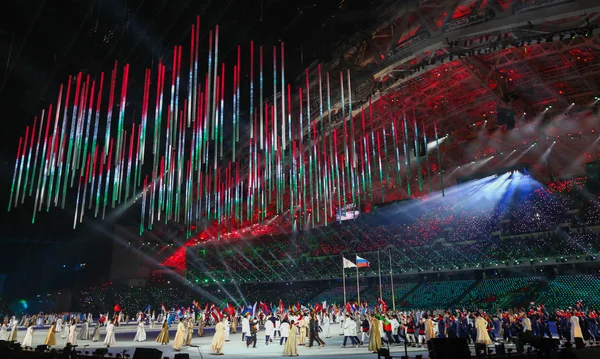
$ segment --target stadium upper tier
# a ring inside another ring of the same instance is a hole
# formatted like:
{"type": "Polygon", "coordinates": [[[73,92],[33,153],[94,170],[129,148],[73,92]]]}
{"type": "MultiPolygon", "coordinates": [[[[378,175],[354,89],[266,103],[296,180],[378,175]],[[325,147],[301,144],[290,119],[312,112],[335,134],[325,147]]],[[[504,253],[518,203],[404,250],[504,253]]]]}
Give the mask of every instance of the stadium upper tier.
{"type": "Polygon", "coordinates": [[[342,275],[342,255],[351,260],[358,254],[370,262],[370,269],[360,269],[361,275],[376,275],[380,263],[382,273],[389,273],[390,267],[397,274],[414,271],[437,271],[528,262],[546,261],[569,256],[595,256],[600,246],[600,236],[594,226],[600,223],[598,200],[581,195],[585,182],[583,178],[554,182],[543,185],[526,176],[507,174],[457,186],[444,195],[391,205],[364,215],[358,219],[306,231],[243,240],[211,241],[188,249],[188,265],[187,278],[191,283],[224,282],[260,282],[335,278],[342,275]]]}

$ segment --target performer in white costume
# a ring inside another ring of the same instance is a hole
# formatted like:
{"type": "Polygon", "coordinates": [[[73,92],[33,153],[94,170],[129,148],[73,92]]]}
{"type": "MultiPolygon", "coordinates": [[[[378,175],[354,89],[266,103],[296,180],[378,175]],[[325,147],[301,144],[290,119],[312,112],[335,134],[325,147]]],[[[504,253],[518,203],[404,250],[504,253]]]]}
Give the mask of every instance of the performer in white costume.
{"type": "Polygon", "coordinates": [[[142,342],[146,340],[146,333],[144,328],[144,324],[142,320],[140,320],[138,321],[137,332],[133,341],[142,342]]]}
{"type": "Polygon", "coordinates": [[[2,340],[6,341],[8,338],[8,322],[6,321],[0,325],[0,340],[2,340]]]}
{"type": "Polygon", "coordinates": [[[71,322],[69,326],[64,326],[69,328],[68,329],[68,334],[67,338],[66,343],[71,343],[72,347],[73,346],[77,345],[77,329],[76,331],[77,326],[75,320],[76,319],[71,319],[71,322]]]}
{"type": "Polygon", "coordinates": [[[115,335],[115,328],[114,321],[110,320],[106,328],[106,338],[105,336],[104,344],[108,347],[113,346],[116,344],[115,335]]]}
{"type": "Polygon", "coordinates": [[[32,347],[33,333],[33,327],[34,323],[32,321],[27,328],[25,337],[22,343],[22,347],[26,348],[30,348],[32,347]]]}

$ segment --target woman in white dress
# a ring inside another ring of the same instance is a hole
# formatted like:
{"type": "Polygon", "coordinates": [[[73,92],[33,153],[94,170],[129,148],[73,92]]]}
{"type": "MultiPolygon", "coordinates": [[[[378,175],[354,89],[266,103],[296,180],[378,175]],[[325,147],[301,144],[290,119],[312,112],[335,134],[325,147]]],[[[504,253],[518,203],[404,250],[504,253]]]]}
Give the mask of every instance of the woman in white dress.
{"type": "Polygon", "coordinates": [[[146,339],[146,333],[144,328],[144,324],[142,320],[140,319],[138,322],[137,331],[135,336],[134,341],[141,342],[145,341],[146,339]]]}
{"type": "Polygon", "coordinates": [[[0,325],[0,341],[6,341],[8,338],[8,321],[6,321],[0,325]]]}
{"type": "Polygon", "coordinates": [[[488,324],[487,320],[485,319],[477,313],[476,314],[475,325],[477,334],[476,337],[476,343],[479,344],[483,344],[488,345],[492,344],[492,342],[489,336],[489,334],[487,330],[488,324]]]}
{"type": "Polygon", "coordinates": [[[78,340],[89,340],[90,335],[89,332],[89,324],[87,320],[83,322],[81,329],[77,337],[78,340]]]}
{"type": "MultiPolygon", "coordinates": [[[[63,329],[61,334],[61,338],[63,338],[63,339],[68,337],[70,329],[70,323],[67,318],[67,320],[63,326],[63,329]]],[[[74,321],[74,319],[71,320],[74,321]]]]}
{"type": "Polygon", "coordinates": [[[152,312],[152,314],[150,318],[150,329],[154,329],[155,325],[155,319],[156,321],[155,312],[152,312]]]}
{"type": "Polygon", "coordinates": [[[12,322],[14,323],[13,324],[7,340],[9,342],[16,342],[17,340],[17,330],[18,324],[16,320],[12,322]]]}
{"type": "Polygon", "coordinates": [[[98,342],[100,338],[100,324],[98,321],[95,325],[94,331],[92,335],[92,341],[94,342],[98,342]]]}
{"type": "Polygon", "coordinates": [[[116,344],[115,335],[115,329],[114,320],[111,319],[108,324],[106,328],[106,336],[104,341],[104,345],[108,347],[113,346],[116,344]]]}
{"type": "Polygon", "coordinates": [[[22,343],[22,347],[26,348],[30,348],[32,347],[33,333],[33,329],[34,323],[32,322],[31,321],[26,331],[26,334],[24,339],[22,343]]]}
{"type": "Polygon", "coordinates": [[[38,316],[36,326],[38,327],[42,327],[44,322],[44,315],[41,311],[38,316]]]}
{"type": "Polygon", "coordinates": [[[326,338],[330,338],[331,316],[327,313],[322,316],[323,320],[323,334],[325,337],[326,338]]]}
{"type": "Polygon", "coordinates": [[[75,319],[71,319],[71,321],[70,325],[64,327],[68,328],[68,334],[67,338],[66,343],[70,343],[73,346],[77,345],[77,325],[75,319]]]}
{"type": "Polygon", "coordinates": [[[56,333],[61,333],[62,335],[63,327],[63,320],[60,316],[56,321],[56,327],[55,329],[56,333]]]}
{"type": "Polygon", "coordinates": [[[225,341],[228,342],[230,341],[231,326],[231,322],[229,321],[229,317],[225,317],[225,319],[223,323],[225,327],[225,341]]]}

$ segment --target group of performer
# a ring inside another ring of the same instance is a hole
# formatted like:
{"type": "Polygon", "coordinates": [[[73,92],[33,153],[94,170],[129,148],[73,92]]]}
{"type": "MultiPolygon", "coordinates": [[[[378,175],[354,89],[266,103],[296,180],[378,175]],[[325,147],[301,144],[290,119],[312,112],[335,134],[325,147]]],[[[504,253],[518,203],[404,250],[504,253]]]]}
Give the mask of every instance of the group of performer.
{"type": "MultiPolygon", "coordinates": [[[[509,341],[516,337],[526,341],[533,337],[551,337],[550,322],[554,320],[559,338],[570,342],[595,340],[600,341],[600,319],[596,311],[583,309],[583,304],[577,303],[575,307],[550,313],[541,305],[519,310],[499,311],[495,313],[461,310],[398,311],[390,310],[382,303],[373,308],[362,305],[348,305],[340,311],[337,306],[273,310],[257,310],[252,313],[232,309],[220,311],[185,311],[174,314],[164,311],[158,315],[138,312],[135,342],[144,342],[147,338],[145,328],[146,322],[153,328],[156,322],[162,323],[156,342],[167,346],[170,342],[169,328],[174,324],[178,327],[171,347],[178,352],[185,346],[191,346],[196,328],[198,337],[205,336],[205,327],[215,325],[215,332],[211,345],[211,352],[222,356],[225,343],[231,341],[231,334],[236,334],[241,323],[241,338],[247,348],[257,348],[259,328],[264,328],[264,344],[269,345],[278,339],[284,355],[297,356],[299,346],[323,348],[326,344],[321,337],[330,338],[335,325],[339,325],[339,335],[344,337],[342,347],[360,347],[368,341],[368,350],[376,354],[383,344],[406,344],[417,347],[425,346],[431,338],[463,338],[476,344],[489,345],[496,341],[509,341]]],[[[41,323],[37,318],[31,317],[24,323],[26,328],[22,347],[33,347],[34,328],[44,324],[44,320],[53,319],[43,344],[50,346],[57,346],[56,334],[60,335],[66,344],[77,345],[79,340],[100,341],[100,327],[105,327],[104,346],[116,346],[115,329],[120,320],[126,320],[122,312],[111,317],[104,313],[95,323],[91,314],[80,316],[45,315],[41,323]]],[[[13,317],[0,324],[0,340],[17,341],[18,326],[23,322],[13,317]]]]}
{"type": "MultiPolygon", "coordinates": [[[[58,315],[56,320],[51,323],[47,330],[47,334],[43,344],[51,347],[57,345],[56,334],[60,335],[66,345],[76,346],[79,340],[91,340],[97,343],[100,339],[100,326],[104,326],[106,330],[104,343],[107,347],[114,346],[116,342],[115,337],[115,319],[96,321],[93,331],[89,329],[93,324],[92,314],[85,316],[84,321],[79,322],[74,318],[68,319],[58,315]]],[[[19,322],[14,315],[11,319],[5,318],[4,322],[0,325],[0,340],[5,340],[10,342],[14,342],[18,341],[18,332],[19,322]]],[[[43,325],[34,320],[30,320],[29,322],[25,322],[26,329],[24,338],[20,345],[25,348],[33,348],[33,339],[34,327],[43,325]]],[[[144,341],[146,336],[142,321],[140,320],[135,340],[140,341],[144,341]]],[[[101,315],[100,318],[107,318],[101,315]]]]}
{"type": "MultiPolygon", "coordinates": [[[[231,334],[236,334],[239,321],[241,324],[241,338],[247,348],[256,348],[258,340],[257,335],[262,325],[265,332],[265,345],[270,345],[279,335],[279,345],[283,347],[283,355],[298,356],[297,346],[313,347],[315,341],[320,348],[325,346],[325,342],[321,339],[319,334],[322,330],[321,324],[326,313],[307,312],[294,314],[280,313],[267,315],[262,312],[255,316],[248,314],[242,315],[225,313],[221,316],[212,316],[202,313],[196,317],[184,317],[177,323],[177,329],[172,347],[179,352],[183,346],[191,346],[195,325],[198,325],[198,336],[203,337],[205,326],[215,324],[215,332],[211,345],[211,352],[221,356],[224,344],[231,341],[231,334]]],[[[162,324],[161,330],[155,341],[163,345],[169,344],[169,326],[166,318],[162,324]]]]}

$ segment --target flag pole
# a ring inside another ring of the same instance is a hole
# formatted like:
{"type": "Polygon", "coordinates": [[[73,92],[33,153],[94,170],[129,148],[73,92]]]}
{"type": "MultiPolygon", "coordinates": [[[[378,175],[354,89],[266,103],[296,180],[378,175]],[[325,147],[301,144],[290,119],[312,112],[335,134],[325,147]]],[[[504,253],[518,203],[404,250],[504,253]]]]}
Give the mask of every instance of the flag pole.
{"type": "Polygon", "coordinates": [[[389,261],[390,267],[390,280],[391,284],[392,300],[393,309],[394,313],[396,309],[395,306],[395,298],[394,289],[393,276],[393,272],[391,256],[391,248],[388,248],[389,261]]]}
{"type": "Polygon", "coordinates": [[[382,295],[382,281],[381,274],[380,257],[380,251],[377,252],[378,256],[378,267],[379,285],[380,299],[383,300],[382,295]]]}
{"type": "Polygon", "coordinates": [[[347,302],[346,299],[346,295],[345,278],[345,265],[344,256],[343,258],[343,283],[344,301],[344,306],[347,302]]]}
{"type": "Polygon", "coordinates": [[[356,266],[356,271],[357,289],[357,298],[359,304],[360,302],[360,289],[359,280],[358,263],[356,266]]]}

